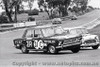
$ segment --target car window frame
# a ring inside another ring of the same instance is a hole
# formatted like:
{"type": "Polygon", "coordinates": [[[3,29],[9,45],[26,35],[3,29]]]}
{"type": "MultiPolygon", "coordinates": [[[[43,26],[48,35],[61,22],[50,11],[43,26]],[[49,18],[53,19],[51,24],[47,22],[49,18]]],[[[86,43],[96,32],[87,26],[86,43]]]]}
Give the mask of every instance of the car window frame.
{"type": "Polygon", "coordinates": [[[44,37],[42,32],[41,29],[34,29],[34,38],[43,38],[44,37]],[[35,37],[35,30],[40,30],[42,37],[35,37]]]}
{"type": "Polygon", "coordinates": [[[26,36],[28,32],[28,31],[32,31],[31,32],[35,30],[34,29],[30,30],[32,29],[27,29],[29,30],[26,30],[24,34],[24,38],[33,38],[34,34],[34,32],[33,32],[33,36],[31,33],[30,37],[28,37],[26,36]]]}
{"type": "Polygon", "coordinates": [[[72,34],[74,34],[70,32],[73,30],[75,30],[75,31],[78,35],[77,29],[76,29],[72,28],[74,29],[69,29],[69,33],[72,34]]]}

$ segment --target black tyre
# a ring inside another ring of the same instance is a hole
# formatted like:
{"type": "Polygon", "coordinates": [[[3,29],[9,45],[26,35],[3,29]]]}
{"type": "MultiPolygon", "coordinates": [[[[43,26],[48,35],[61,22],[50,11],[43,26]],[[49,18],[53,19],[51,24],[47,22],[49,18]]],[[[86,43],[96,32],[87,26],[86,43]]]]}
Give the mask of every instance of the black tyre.
{"type": "Polygon", "coordinates": [[[49,45],[48,49],[49,53],[54,54],[58,53],[58,52],[55,47],[56,46],[50,45],[49,45]]]}
{"type": "Polygon", "coordinates": [[[21,48],[22,53],[29,53],[29,49],[28,51],[27,48],[24,44],[21,48]]]}
{"type": "Polygon", "coordinates": [[[93,49],[98,49],[99,45],[95,45],[97,46],[92,46],[93,49]]]}
{"type": "Polygon", "coordinates": [[[78,53],[80,49],[80,46],[72,49],[70,50],[74,53],[78,53]]]}

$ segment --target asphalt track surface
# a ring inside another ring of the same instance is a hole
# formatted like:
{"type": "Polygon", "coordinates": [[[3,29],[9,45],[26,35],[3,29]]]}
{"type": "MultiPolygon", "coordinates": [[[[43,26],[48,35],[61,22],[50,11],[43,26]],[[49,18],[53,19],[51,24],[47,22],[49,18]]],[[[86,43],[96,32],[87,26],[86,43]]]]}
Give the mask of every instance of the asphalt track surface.
{"type": "MultiPolygon", "coordinates": [[[[12,67],[10,66],[15,67],[13,66],[19,67],[23,66],[24,67],[41,67],[39,66],[44,67],[63,67],[61,66],[68,67],[100,67],[100,49],[94,50],[91,48],[83,48],[77,53],[72,53],[72,52],[68,50],[69,51],[62,51],[55,55],[56,54],[51,55],[53,54],[45,54],[41,52],[31,52],[28,54],[22,54],[21,51],[15,48],[14,49],[13,43],[13,39],[18,38],[20,38],[22,35],[24,31],[24,29],[20,29],[22,30],[17,30],[8,32],[0,33],[0,67],[12,67]]],[[[100,10],[96,10],[94,11],[93,11],[84,15],[79,17],[78,20],[76,20],[70,21],[72,20],[63,21],[62,27],[74,27],[82,25],[86,23],[88,23],[94,20],[100,16],[100,10]]],[[[100,26],[97,26],[97,27],[91,30],[90,29],[90,33],[96,34],[100,36],[99,30],[100,32],[100,26]]]]}

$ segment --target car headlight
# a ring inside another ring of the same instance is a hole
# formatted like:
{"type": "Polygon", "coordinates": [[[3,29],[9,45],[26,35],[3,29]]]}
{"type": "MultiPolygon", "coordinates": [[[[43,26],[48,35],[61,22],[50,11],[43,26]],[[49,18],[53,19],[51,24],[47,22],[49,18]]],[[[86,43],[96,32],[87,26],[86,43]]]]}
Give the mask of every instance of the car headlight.
{"type": "Polygon", "coordinates": [[[15,45],[18,47],[21,45],[17,44],[15,45]]]}

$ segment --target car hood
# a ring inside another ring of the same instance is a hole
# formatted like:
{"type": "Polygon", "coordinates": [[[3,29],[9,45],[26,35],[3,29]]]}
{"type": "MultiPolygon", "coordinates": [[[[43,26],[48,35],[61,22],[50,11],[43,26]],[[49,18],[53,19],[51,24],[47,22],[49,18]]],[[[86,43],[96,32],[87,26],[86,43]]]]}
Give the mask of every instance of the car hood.
{"type": "Polygon", "coordinates": [[[59,36],[55,36],[49,38],[56,39],[66,39],[78,37],[80,35],[63,35],[59,36]]]}
{"type": "Polygon", "coordinates": [[[86,40],[95,39],[96,36],[97,38],[97,35],[87,34],[83,34],[82,37],[83,40],[86,40]]]}

